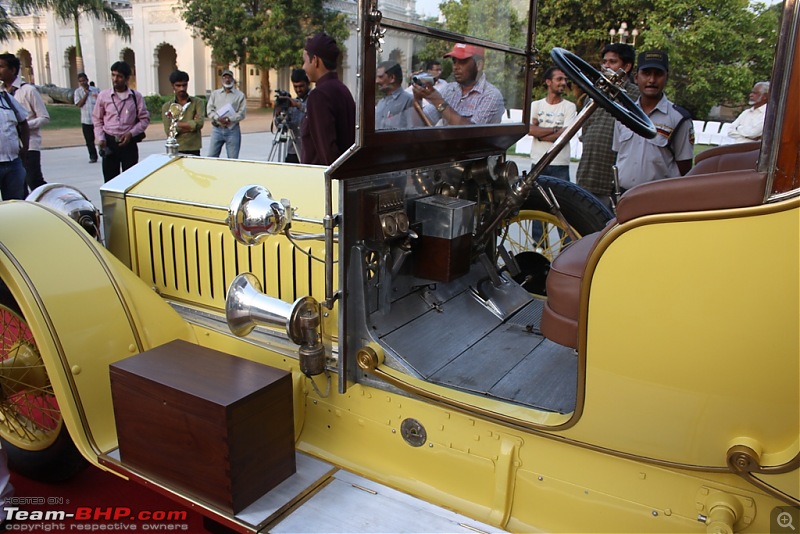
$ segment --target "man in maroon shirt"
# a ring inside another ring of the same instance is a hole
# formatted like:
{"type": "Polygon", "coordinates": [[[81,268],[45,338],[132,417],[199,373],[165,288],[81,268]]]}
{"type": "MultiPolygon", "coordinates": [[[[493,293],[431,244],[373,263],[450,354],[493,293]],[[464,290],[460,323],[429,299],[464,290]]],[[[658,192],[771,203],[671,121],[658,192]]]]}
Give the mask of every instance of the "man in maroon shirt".
{"type": "Polygon", "coordinates": [[[336,71],[336,64],[339,54],[339,50],[334,39],[325,33],[320,33],[308,39],[303,54],[303,68],[311,81],[316,83],[315,90],[309,94],[306,107],[306,115],[301,127],[301,162],[307,164],[330,165],[355,142],[355,103],[349,90],[338,78],[336,71]]]}

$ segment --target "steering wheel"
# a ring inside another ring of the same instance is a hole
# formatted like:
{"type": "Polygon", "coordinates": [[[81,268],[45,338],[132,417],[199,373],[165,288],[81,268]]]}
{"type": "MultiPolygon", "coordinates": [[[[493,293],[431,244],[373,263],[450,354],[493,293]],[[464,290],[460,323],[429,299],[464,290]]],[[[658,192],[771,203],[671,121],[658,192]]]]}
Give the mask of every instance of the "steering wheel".
{"type": "Polygon", "coordinates": [[[622,123],[640,136],[650,139],[654,138],[657,132],[652,122],[642,109],[633,102],[627,94],[612,83],[588,63],[576,55],[564,49],[556,47],[551,50],[551,57],[556,65],[597,103],[622,123]]]}

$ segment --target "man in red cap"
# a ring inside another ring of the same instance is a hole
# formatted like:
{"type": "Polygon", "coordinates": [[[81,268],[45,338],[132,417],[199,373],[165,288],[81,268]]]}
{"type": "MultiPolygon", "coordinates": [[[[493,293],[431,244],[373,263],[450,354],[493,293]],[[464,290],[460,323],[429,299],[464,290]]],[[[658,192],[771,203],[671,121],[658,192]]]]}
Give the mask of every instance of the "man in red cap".
{"type": "Polygon", "coordinates": [[[311,82],[316,82],[315,90],[309,94],[306,106],[306,116],[301,126],[301,162],[309,164],[330,165],[355,142],[355,102],[348,88],[338,79],[336,68],[339,50],[334,39],[325,33],[320,33],[308,39],[303,54],[303,69],[311,82]]]}
{"type": "Polygon", "coordinates": [[[414,96],[420,103],[424,97],[429,103],[422,109],[434,125],[441,119],[444,124],[453,125],[487,124],[500,123],[504,108],[504,99],[499,90],[487,81],[483,71],[485,51],[482,47],[458,42],[450,52],[444,55],[453,59],[453,73],[455,81],[448,84],[440,93],[432,85],[414,86],[414,96]]]}

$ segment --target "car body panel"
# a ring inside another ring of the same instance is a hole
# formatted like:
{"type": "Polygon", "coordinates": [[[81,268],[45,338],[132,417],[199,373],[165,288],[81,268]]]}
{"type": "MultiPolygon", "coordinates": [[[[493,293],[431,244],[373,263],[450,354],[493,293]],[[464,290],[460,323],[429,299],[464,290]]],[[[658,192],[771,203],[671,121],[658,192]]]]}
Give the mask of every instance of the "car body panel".
{"type": "Polygon", "coordinates": [[[96,460],[97,454],[117,445],[109,385],[108,364],[177,338],[197,342],[191,329],[162,299],[70,220],[40,205],[22,202],[4,203],[0,211],[3,278],[17,301],[37,340],[43,340],[39,347],[68,428],[83,454],[96,460]],[[17,221],[25,220],[25,232],[19,232],[17,221]],[[39,243],[48,243],[47,254],[43,255],[39,243]]]}
{"type": "MultiPolygon", "coordinates": [[[[141,474],[118,458],[107,365],[177,338],[292,372],[296,449],[340,468],[499,528],[517,531],[702,531],[708,529],[766,532],[776,505],[800,503],[799,283],[800,207],[796,162],[798,138],[795,120],[775,120],[775,113],[797,111],[798,83],[783,90],[773,95],[769,138],[780,142],[762,147],[759,169],[771,177],[761,206],[646,215],[609,226],[589,256],[582,278],[577,352],[558,346],[574,366],[575,411],[558,413],[426,381],[403,363],[379,330],[388,323],[409,324],[429,313],[446,329],[449,310],[429,295],[457,296],[485,312],[496,303],[485,296],[507,285],[492,240],[464,255],[467,275],[439,281],[417,276],[404,260],[425,261],[415,240],[428,220],[416,217],[416,202],[436,193],[474,199],[474,219],[487,215],[514,191],[504,149],[528,128],[523,124],[396,132],[370,132],[370,119],[357,136],[357,145],[329,168],[188,157],[152,156],[102,187],[108,253],[74,223],[43,206],[18,201],[0,204],[0,272],[34,333],[71,435],[84,455],[96,465],[150,484],[242,533],[268,530],[272,523],[233,517],[162,481],[157,474],[141,474]],[[249,271],[264,288],[259,301],[289,303],[307,295],[323,303],[320,334],[327,358],[324,372],[304,376],[297,347],[277,324],[259,325],[246,339],[232,335],[224,320],[232,280],[249,271]],[[226,221],[235,193],[254,183],[296,206],[290,232],[248,247],[237,242],[226,221]],[[370,194],[395,192],[413,227],[406,235],[384,234],[379,203],[370,194]],[[382,146],[407,142],[381,154],[382,146]],[[732,509],[733,520],[718,519],[732,509]]],[[[359,102],[370,111],[376,97],[365,89],[377,62],[373,6],[362,3],[359,102]]],[[[779,58],[797,79],[797,0],[786,1],[783,37],[791,53],[779,58]]],[[[488,358],[471,370],[480,375],[510,356],[511,344],[500,341],[477,351],[488,358]]],[[[525,50],[469,36],[470,43],[532,61],[532,30],[525,50]]],[[[423,327],[406,335],[431,335],[431,354],[447,342],[460,343],[455,326],[444,336],[423,327]]],[[[522,308],[511,290],[508,309],[492,308],[491,315],[501,324],[522,308]]],[[[530,323],[518,335],[541,344],[545,338],[530,323]]],[[[460,36],[427,28],[418,34],[453,41],[460,36]]],[[[525,99],[531,95],[532,68],[523,75],[525,99]]],[[[410,32],[416,27],[394,21],[392,26],[410,32]]]]}

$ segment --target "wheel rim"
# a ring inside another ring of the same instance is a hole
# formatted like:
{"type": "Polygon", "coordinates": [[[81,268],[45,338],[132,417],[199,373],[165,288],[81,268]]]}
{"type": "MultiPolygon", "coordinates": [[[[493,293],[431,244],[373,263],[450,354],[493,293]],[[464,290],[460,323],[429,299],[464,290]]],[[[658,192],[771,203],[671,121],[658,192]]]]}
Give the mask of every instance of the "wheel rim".
{"type": "MultiPolygon", "coordinates": [[[[521,273],[513,278],[529,292],[538,297],[546,298],[546,289],[545,282],[552,262],[571,241],[565,230],[564,226],[557,217],[549,213],[533,210],[521,210],[518,215],[510,219],[505,231],[505,246],[516,260],[519,265],[521,273]]],[[[573,228],[576,235],[580,237],[577,231],[573,228]]]]}
{"type": "Polygon", "coordinates": [[[38,351],[31,331],[25,320],[6,306],[0,304],[0,438],[19,448],[27,450],[42,450],[50,446],[57,438],[62,425],[61,414],[42,359],[38,351]]]}

